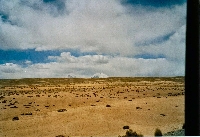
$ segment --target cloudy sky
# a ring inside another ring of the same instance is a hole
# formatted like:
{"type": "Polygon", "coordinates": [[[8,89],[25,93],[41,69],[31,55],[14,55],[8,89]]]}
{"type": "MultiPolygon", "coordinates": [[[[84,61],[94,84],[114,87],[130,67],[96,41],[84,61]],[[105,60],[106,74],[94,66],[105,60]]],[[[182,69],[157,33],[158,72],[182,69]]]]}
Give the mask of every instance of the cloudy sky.
{"type": "Polygon", "coordinates": [[[155,0],[0,0],[0,79],[9,78],[24,78],[63,77],[68,77],[68,75],[79,77],[90,77],[97,73],[102,73],[111,77],[116,76],[124,77],[145,76],[185,76],[185,46],[186,12],[186,0],[169,0],[165,1],[155,0]]]}

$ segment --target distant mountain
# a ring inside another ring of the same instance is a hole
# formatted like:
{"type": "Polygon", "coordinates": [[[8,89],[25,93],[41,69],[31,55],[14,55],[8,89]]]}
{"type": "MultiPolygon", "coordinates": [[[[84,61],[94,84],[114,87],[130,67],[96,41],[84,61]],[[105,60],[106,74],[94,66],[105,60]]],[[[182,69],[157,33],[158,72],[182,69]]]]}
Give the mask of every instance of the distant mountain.
{"type": "Polygon", "coordinates": [[[68,75],[68,78],[77,78],[74,76],[68,75]]]}
{"type": "Polygon", "coordinates": [[[91,78],[108,78],[108,76],[106,74],[102,73],[98,73],[94,74],[91,78]]]}

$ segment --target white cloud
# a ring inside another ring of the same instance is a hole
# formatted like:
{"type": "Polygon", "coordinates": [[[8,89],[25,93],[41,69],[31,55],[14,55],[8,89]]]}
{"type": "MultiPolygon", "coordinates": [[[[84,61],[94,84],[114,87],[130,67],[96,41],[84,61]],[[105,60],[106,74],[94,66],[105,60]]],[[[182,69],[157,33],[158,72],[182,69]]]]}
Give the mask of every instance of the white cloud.
{"type": "Polygon", "coordinates": [[[35,78],[42,77],[68,77],[68,75],[79,77],[91,77],[97,73],[102,73],[111,77],[118,76],[124,76],[128,77],[133,76],[171,76],[184,75],[184,64],[179,64],[178,62],[170,61],[166,59],[162,58],[154,59],[144,59],[140,58],[138,59],[125,57],[101,56],[97,55],[89,56],[90,55],[76,57],[71,55],[70,53],[63,53],[59,56],[54,56],[55,62],[46,63],[30,64],[28,66],[24,67],[13,63],[0,65],[1,78],[18,78],[31,77],[35,78]],[[67,58],[64,57],[62,56],[67,54],[67,58]],[[75,60],[69,60],[69,58],[73,58],[75,60]],[[105,59],[107,61],[101,61],[105,59]]]}
{"type": "Polygon", "coordinates": [[[186,4],[175,6],[171,8],[165,8],[151,9],[144,7],[136,7],[138,6],[127,7],[120,4],[120,0],[110,0],[112,1],[104,0],[99,1],[89,0],[69,0],[65,1],[66,8],[63,14],[54,16],[59,13],[49,4],[45,4],[38,0],[25,1],[17,0],[14,2],[7,0],[0,1],[0,10],[6,13],[11,21],[17,25],[11,25],[8,23],[0,22],[0,28],[1,44],[0,49],[8,49],[12,48],[19,49],[36,48],[36,50],[78,49],[82,52],[95,52],[99,54],[110,54],[133,55],[137,54],[137,49],[134,44],[153,39],[157,37],[165,35],[180,28],[181,26],[185,24],[186,8],[186,4]],[[37,8],[32,8],[36,5],[37,8]]]}
{"type": "Polygon", "coordinates": [[[32,62],[28,60],[27,60],[23,63],[27,64],[31,64],[32,62]]]}
{"type": "Polygon", "coordinates": [[[98,55],[88,55],[77,57],[72,56],[70,52],[64,52],[59,56],[49,56],[48,59],[53,61],[60,62],[75,63],[87,63],[85,64],[89,63],[92,64],[90,63],[95,64],[103,64],[108,63],[109,56],[108,58],[108,56],[98,55]]]}
{"type": "Polygon", "coordinates": [[[159,55],[160,54],[164,55],[169,60],[177,61],[181,63],[184,63],[185,61],[186,42],[185,40],[186,36],[186,25],[182,25],[172,36],[170,36],[168,40],[158,44],[153,44],[147,45],[142,48],[139,47],[138,52],[138,53],[149,54],[159,55]]]}
{"type": "Polygon", "coordinates": [[[60,56],[48,56],[49,63],[37,63],[35,64],[30,61],[25,61],[24,66],[12,63],[0,64],[0,78],[44,77],[68,77],[68,75],[79,77],[90,77],[96,73],[103,73],[109,76],[167,76],[184,75],[185,47],[186,4],[169,7],[156,8],[139,6],[127,6],[121,5],[120,0],[62,0],[64,6],[60,12],[55,5],[44,3],[40,0],[0,0],[0,13],[7,15],[10,22],[5,22],[0,19],[0,49],[6,50],[9,49],[24,49],[49,50],[56,50],[65,51],[69,49],[77,50],[83,53],[92,52],[97,55],[72,56],[70,52],[62,52],[60,56]],[[167,58],[159,58],[155,59],[129,58],[140,54],[159,55],[163,55],[167,58]],[[158,43],[143,45],[142,44],[149,41],[153,41],[159,37],[165,36],[173,32],[175,33],[166,40],[158,43]],[[143,46],[137,46],[141,44],[143,46]]]}
{"type": "Polygon", "coordinates": [[[8,63],[0,65],[0,72],[1,72],[0,76],[1,80],[3,78],[19,78],[22,76],[20,76],[23,72],[21,71],[23,71],[21,67],[22,66],[20,66],[16,64],[11,63],[8,63]]]}

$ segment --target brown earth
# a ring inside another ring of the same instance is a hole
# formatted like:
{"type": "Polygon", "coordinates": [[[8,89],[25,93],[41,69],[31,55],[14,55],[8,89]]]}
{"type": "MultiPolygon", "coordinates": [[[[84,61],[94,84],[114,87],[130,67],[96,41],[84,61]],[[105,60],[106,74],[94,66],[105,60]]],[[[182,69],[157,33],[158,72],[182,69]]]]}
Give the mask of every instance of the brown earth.
{"type": "Polygon", "coordinates": [[[154,135],[155,129],[158,128],[164,133],[177,129],[181,129],[184,122],[184,95],[185,91],[184,86],[184,77],[171,77],[169,78],[117,78],[95,79],[81,79],[77,78],[65,79],[27,79],[5,80],[0,80],[0,136],[17,137],[29,136],[30,137],[43,136],[54,137],[59,135],[68,136],[112,136],[125,135],[126,130],[122,126],[127,126],[135,131],[144,135],[154,135]],[[13,120],[14,117],[18,117],[20,120],[13,120]]]}

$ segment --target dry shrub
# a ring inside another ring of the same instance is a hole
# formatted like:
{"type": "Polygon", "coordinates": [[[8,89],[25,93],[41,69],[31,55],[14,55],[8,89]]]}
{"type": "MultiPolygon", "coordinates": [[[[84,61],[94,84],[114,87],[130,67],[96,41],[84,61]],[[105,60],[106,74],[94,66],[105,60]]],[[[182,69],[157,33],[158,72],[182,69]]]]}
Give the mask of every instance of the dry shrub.
{"type": "Polygon", "coordinates": [[[182,127],[182,129],[185,129],[185,122],[182,127]]]}
{"type": "Polygon", "coordinates": [[[58,135],[55,137],[66,137],[63,135],[58,135]]]}
{"type": "Polygon", "coordinates": [[[157,128],[155,131],[154,135],[157,136],[162,136],[162,134],[161,130],[157,128]]]}
{"type": "Polygon", "coordinates": [[[117,136],[120,137],[143,137],[143,135],[141,134],[136,133],[136,132],[131,129],[130,129],[126,131],[126,135],[122,136],[117,136]]]}
{"type": "Polygon", "coordinates": [[[129,129],[129,126],[123,126],[123,129],[129,129]]]}
{"type": "Polygon", "coordinates": [[[19,117],[13,117],[12,121],[20,120],[19,119],[19,117]]]}

